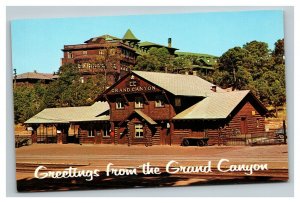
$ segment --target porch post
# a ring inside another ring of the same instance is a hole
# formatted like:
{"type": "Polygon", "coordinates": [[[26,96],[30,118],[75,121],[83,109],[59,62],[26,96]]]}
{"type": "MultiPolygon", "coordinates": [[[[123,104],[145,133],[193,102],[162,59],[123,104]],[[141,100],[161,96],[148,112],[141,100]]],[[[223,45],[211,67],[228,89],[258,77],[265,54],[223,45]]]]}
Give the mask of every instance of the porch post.
{"type": "Polygon", "coordinates": [[[110,134],[112,141],[112,143],[116,144],[114,145],[118,144],[118,132],[115,132],[115,127],[114,122],[111,121],[110,124],[110,134]]]}
{"type": "Polygon", "coordinates": [[[37,129],[39,126],[39,124],[36,124],[31,126],[33,130],[32,129],[31,135],[32,143],[37,143],[37,129]]]}
{"type": "Polygon", "coordinates": [[[69,126],[69,124],[58,124],[57,127],[57,131],[59,131],[59,133],[57,133],[57,144],[67,144],[67,137],[69,126]]]}
{"type": "Polygon", "coordinates": [[[57,144],[62,144],[62,128],[60,124],[56,125],[56,127],[57,133],[56,131],[57,139],[57,144]]]}
{"type": "Polygon", "coordinates": [[[172,143],[172,139],[174,130],[174,124],[172,120],[169,120],[170,126],[170,136],[169,134],[170,138],[170,143],[169,143],[171,147],[172,143]]]}

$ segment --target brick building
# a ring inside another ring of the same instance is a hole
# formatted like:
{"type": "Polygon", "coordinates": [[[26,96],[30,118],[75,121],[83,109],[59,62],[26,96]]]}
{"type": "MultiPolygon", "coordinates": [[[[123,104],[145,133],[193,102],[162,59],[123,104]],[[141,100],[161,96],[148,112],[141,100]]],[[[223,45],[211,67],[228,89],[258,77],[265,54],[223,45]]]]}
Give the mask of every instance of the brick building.
{"type": "Polygon", "coordinates": [[[35,84],[39,82],[43,84],[48,84],[53,81],[57,79],[58,77],[59,76],[55,74],[43,73],[39,73],[35,71],[33,72],[28,72],[16,75],[14,78],[14,84],[17,85],[31,85],[35,84]]]}
{"type": "Polygon", "coordinates": [[[101,74],[105,76],[109,85],[111,85],[124,75],[135,65],[136,61],[137,54],[133,46],[140,40],[134,39],[134,35],[130,36],[127,32],[122,39],[109,35],[104,35],[97,37],[92,38],[88,40],[83,44],[69,45],[65,45],[63,49],[63,57],[61,60],[61,64],[63,65],[71,63],[72,64],[76,64],[84,80],[94,75],[101,74]]]}

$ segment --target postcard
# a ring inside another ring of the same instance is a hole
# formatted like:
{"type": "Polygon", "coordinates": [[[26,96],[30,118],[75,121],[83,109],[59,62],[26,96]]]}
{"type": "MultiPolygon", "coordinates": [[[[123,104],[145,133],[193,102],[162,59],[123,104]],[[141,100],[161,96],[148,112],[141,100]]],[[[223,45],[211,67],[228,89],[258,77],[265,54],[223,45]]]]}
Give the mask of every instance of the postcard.
{"type": "Polygon", "coordinates": [[[288,144],[289,140],[286,99],[283,11],[277,10],[218,12],[203,12],[180,14],[165,14],[69,18],[12,20],[11,25],[13,74],[13,81],[17,188],[19,192],[56,191],[153,187],[187,186],[221,184],[280,182],[288,181],[288,144]]]}

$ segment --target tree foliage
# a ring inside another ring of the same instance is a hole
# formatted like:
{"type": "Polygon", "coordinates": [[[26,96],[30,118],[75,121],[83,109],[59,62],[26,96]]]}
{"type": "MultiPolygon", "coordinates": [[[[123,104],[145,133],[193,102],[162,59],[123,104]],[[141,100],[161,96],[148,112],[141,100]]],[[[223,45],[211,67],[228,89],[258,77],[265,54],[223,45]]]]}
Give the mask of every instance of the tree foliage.
{"type": "Polygon", "coordinates": [[[102,92],[105,88],[105,80],[103,75],[95,75],[95,77],[89,78],[86,82],[82,82],[82,79],[80,75],[76,66],[70,64],[60,67],[59,72],[59,78],[48,85],[38,83],[32,86],[24,85],[14,87],[14,102],[15,122],[18,123],[26,121],[28,119],[45,108],[64,107],[80,106],[87,105],[91,105],[94,101],[95,97],[102,92]]]}
{"type": "Polygon", "coordinates": [[[242,47],[235,47],[225,52],[219,59],[218,65],[213,75],[214,82],[224,88],[241,89],[249,89],[258,96],[261,101],[268,105],[272,105],[276,108],[279,106],[284,104],[286,99],[285,92],[285,76],[284,53],[284,39],[280,39],[275,43],[275,47],[273,51],[270,50],[267,43],[263,42],[254,41],[247,43],[242,47]]]}
{"type": "Polygon", "coordinates": [[[157,48],[153,47],[149,49],[149,51],[145,54],[141,55],[137,57],[137,64],[135,67],[135,69],[147,71],[164,72],[168,72],[169,70],[173,70],[173,62],[174,58],[173,56],[169,54],[168,50],[165,48],[157,48]]]}
{"type": "MultiPolygon", "coordinates": [[[[200,70],[198,73],[201,77],[222,87],[242,90],[249,89],[265,104],[272,105],[276,108],[286,102],[285,85],[284,39],[280,39],[275,44],[274,50],[269,49],[267,43],[255,41],[247,43],[241,47],[234,47],[225,52],[219,59],[213,74],[203,74],[200,70]]],[[[14,103],[15,123],[23,122],[45,108],[54,107],[66,107],[88,105],[92,104],[96,96],[105,90],[106,82],[105,75],[101,74],[96,75],[83,83],[78,69],[75,65],[69,64],[59,68],[59,78],[48,85],[38,83],[32,86],[23,85],[14,87],[14,103]]],[[[203,66],[202,62],[197,56],[189,55],[175,57],[169,54],[167,48],[151,48],[147,53],[137,57],[137,64],[134,68],[139,70],[161,72],[171,72],[182,73],[182,71],[193,71],[194,65],[203,66]]],[[[109,49],[108,48],[106,56],[101,59],[97,59],[96,63],[104,64],[106,70],[113,68],[114,60],[108,60],[109,49]]]]}
{"type": "Polygon", "coordinates": [[[46,86],[45,86],[40,83],[38,83],[33,86],[18,86],[14,88],[14,103],[15,121],[18,122],[23,122],[45,108],[46,104],[45,100],[44,100],[46,92],[47,91],[46,86]]]}

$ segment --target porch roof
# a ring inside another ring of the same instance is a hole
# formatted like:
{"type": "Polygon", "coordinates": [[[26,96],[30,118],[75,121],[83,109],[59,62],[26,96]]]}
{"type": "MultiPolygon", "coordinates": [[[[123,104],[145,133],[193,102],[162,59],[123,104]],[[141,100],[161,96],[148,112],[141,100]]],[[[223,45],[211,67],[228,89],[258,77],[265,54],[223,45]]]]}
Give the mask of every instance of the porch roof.
{"type": "Polygon", "coordinates": [[[110,119],[110,116],[105,113],[109,110],[109,106],[107,102],[95,102],[92,106],[71,107],[53,108],[49,108],[45,109],[37,114],[26,121],[25,120],[25,124],[39,124],[46,123],[44,124],[67,123],[75,122],[96,121],[105,121],[110,119]]]}
{"type": "Polygon", "coordinates": [[[157,123],[151,118],[140,110],[136,109],[137,110],[133,111],[143,118],[150,124],[152,125],[156,125],[157,123]]]}

